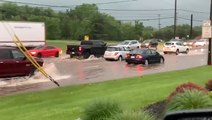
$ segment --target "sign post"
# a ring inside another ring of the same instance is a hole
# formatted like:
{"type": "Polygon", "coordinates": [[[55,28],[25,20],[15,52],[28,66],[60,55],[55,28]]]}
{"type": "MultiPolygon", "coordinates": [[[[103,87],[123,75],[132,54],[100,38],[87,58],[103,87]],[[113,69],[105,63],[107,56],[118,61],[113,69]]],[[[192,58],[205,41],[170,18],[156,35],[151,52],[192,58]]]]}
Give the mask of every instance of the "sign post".
{"type": "Polygon", "coordinates": [[[211,53],[212,55],[211,50],[211,43],[212,33],[211,20],[205,20],[204,22],[203,20],[202,29],[202,38],[205,38],[209,40],[208,51],[208,60],[207,64],[210,65],[211,65],[212,61],[211,62],[212,58],[210,57],[212,57],[211,53]]]}
{"type": "Polygon", "coordinates": [[[204,22],[203,20],[202,29],[202,38],[208,39],[212,37],[212,33],[211,35],[212,30],[211,25],[211,21],[209,20],[205,20],[204,22]]]}

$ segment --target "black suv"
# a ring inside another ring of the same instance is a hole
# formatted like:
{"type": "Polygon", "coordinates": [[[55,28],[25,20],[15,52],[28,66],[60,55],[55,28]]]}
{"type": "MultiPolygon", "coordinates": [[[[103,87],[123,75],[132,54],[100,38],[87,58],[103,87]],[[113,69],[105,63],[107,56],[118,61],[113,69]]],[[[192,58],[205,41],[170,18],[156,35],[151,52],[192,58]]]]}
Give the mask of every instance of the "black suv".
{"type": "Polygon", "coordinates": [[[160,41],[160,39],[148,39],[146,40],[145,40],[141,43],[141,47],[150,48],[156,48],[157,49],[158,44],[160,41]]]}

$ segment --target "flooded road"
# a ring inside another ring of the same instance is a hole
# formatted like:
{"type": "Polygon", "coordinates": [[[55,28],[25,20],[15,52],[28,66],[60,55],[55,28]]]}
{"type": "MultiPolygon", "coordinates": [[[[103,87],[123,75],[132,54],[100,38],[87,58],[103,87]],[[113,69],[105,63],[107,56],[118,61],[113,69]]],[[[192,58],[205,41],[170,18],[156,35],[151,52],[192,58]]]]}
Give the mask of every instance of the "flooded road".
{"type": "MultiPolygon", "coordinates": [[[[44,58],[45,62],[44,69],[62,86],[72,85],[77,84],[92,83],[97,82],[117,79],[136,76],[140,76],[149,74],[162,72],[169,71],[178,70],[195,67],[205,65],[207,64],[207,49],[199,49],[197,50],[192,50],[188,55],[184,54],[177,55],[173,54],[164,55],[165,63],[163,64],[141,65],[142,64],[135,65],[131,64],[127,65],[125,61],[119,62],[121,61],[106,61],[102,58],[92,58],[85,60],[70,59],[69,56],[63,56],[60,58],[44,58]]],[[[43,90],[49,89],[58,87],[38,73],[31,78],[26,77],[18,78],[14,78],[11,80],[0,80],[0,95],[15,94],[21,92],[25,92],[43,90]]]]}

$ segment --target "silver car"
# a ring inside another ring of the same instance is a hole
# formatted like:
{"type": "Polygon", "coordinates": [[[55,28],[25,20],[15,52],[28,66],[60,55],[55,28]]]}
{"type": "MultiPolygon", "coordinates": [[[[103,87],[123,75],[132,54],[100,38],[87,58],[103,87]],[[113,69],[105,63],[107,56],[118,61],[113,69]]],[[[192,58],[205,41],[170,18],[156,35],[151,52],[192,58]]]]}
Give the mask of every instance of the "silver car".
{"type": "Polygon", "coordinates": [[[107,48],[104,54],[105,61],[106,60],[112,60],[123,61],[121,60],[125,59],[125,55],[130,52],[127,50],[125,50],[125,48],[117,46],[111,46],[107,47],[107,48]]]}
{"type": "Polygon", "coordinates": [[[117,45],[117,46],[122,47],[123,47],[127,50],[131,50],[135,49],[140,48],[141,44],[138,40],[124,40],[124,41],[117,45]]]}

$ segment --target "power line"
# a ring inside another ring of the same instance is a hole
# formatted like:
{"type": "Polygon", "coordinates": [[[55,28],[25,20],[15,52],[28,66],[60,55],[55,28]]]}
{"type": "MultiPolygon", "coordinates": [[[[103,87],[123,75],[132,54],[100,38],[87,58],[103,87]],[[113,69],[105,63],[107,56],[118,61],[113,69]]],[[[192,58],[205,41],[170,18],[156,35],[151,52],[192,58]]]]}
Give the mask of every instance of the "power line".
{"type": "MultiPolygon", "coordinates": [[[[122,21],[147,21],[158,20],[158,18],[147,18],[143,19],[137,19],[123,20],[119,20],[122,21]]],[[[169,19],[175,18],[173,17],[161,17],[160,20],[169,19]]]]}
{"type": "Polygon", "coordinates": [[[109,4],[113,4],[126,2],[138,1],[136,0],[123,0],[121,1],[117,1],[111,2],[99,3],[95,3],[93,4],[100,5],[109,4]]]}
{"type": "Polygon", "coordinates": [[[182,9],[177,9],[180,11],[192,13],[198,13],[205,14],[209,14],[209,12],[197,11],[190,10],[182,9]]]}
{"type": "Polygon", "coordinates": [[[47,7],[60,8],[68,8],[73,7],[78,5],[63,6],[59,5],[61,6],[54,5],[40,4],[27,2],[23,2],[13,1],[4,0],[0,0],[0,1],[10,3],[20,4],[25,5],[30,5],[43,7],[47,7]]]}
{"type": "MultiPolygon", "coordinates": [[[[64,6],[60,5],[59,7],[59,5],[55,5],[43,4],[34,3],[28,2],[24,2],[12,1],[4,0],[0,0],[0,1],[4,2],[13,3],[25,5],[30,5],[37,6],[46,7],[61,8],[72,8],[78,6],[80,5],[74,5],[64,6]]],[[[138,1],[136,0],[124,0],[120,1],[111,2],[97,3],[92,3],[97,5],[112,4],[121,3],[125,2],[138,1]]]]}
{"type": "MultiPolygon", "coordinates": [[[[190,21],[191,19],[186,18],[178,16],[179,19],[186,20],[190,21]]],[[[198,22],[203,22],[203,20],[193,19],[193,21],[198,22]]]]}
{"type": "Polygon", "coordinates": [[[135,10],[137,9],[131,10],[133,9],[129,10],[131,9],[100,9],[98,10],[111,11],[120,11],[127,12],[125,11],[129,12],[133,11],[131,12],[140,11],[172,11],[175,9],[142,9],[138,10],[140,9],[135,10]]]}
{"type": "MultiPolygon", "coordinates": [[[[80,6],[78,5],[56,5],[42,4],[27,2],[10,1],[8,0],[0,0],[0,1],[4,2],[13,3],[25,5],[30,5],[42,7],[46,7],[59,8],[72,8],[76,6],[80,6]]],[[[129,9],[108,9],[104,8],[106,9],[100,9],[98,10],[107,11],[121,11],[126,12],[126,11],[130,12],[143,11],[172,11],[175,9],[133,9],[135,10],[129,9]]],[[[96,3],[92,3],[98,5],[109,4],[113,4],[127,2],[138,1],[136,0],[123,0],[119,1],[108,2],[96,3]]],[[[178,9],[178,11],[188,12],[190,13],[194,13],[209,14],[209,12],[199,11],[190,10],[182,9],[178,9]]]]}

